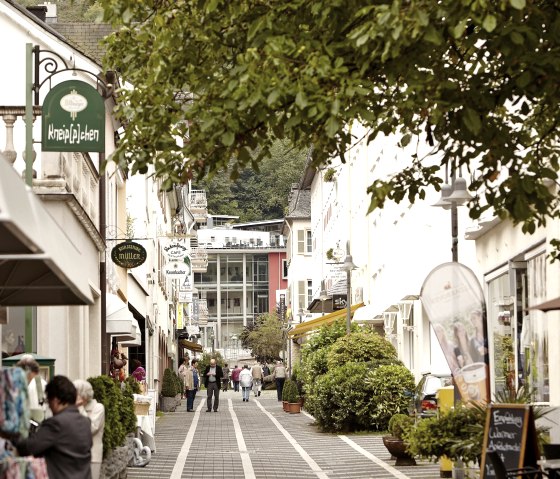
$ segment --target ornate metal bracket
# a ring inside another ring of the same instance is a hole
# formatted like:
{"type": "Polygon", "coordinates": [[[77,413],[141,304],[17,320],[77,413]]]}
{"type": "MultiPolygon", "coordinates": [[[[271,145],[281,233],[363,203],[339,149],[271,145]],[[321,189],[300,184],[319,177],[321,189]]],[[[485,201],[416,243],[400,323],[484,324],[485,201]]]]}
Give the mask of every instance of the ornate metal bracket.
{"type": "MultiPolygon", "coordinates": [[[[32,50],[34,61],[34,78],[33,83],[34,101],[34,105],[39,105],[39,95],[40,89],[46,82],[51,80],[55,75],[68,71],[74,73],[79,71],[87,74],[93,77],[96,81],[96,87],[101,93],[104,98],[108,97],[112,94],[114,87],[112,83],[107,83],[96,74],[85,69],[77,68],[73,65],[70,67],[64,58],[56,52],[48,50],[42,49],[36,44],[32,50]],[[48,75],[41,81],[40,76],[41,66],[48,75]],[[53,55],[41,58],[42,53],[53,55]]],[[[107,76],[110,76],[108,71],[107,76]]]]}

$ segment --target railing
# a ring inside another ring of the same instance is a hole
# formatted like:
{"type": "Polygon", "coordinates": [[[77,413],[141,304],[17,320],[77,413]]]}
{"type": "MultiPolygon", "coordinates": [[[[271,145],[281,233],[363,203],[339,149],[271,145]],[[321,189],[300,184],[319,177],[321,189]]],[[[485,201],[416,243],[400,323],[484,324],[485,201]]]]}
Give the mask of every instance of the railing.
{"type": "MultiPolygon", "coordinates": [[[[40,172],[33,171],[33,185],[36,192],[40,194],[72,194],[93,225],[98,229],[99,225],[98,203],[99,193],[99,175],[88,155],[83,153],[52,153],[42,152],[40,156],[40,172]]],[[[18,140],[25,138],[25,127],[24,123],[25,107],[0,106],[0,115],[6,128],[0,128],[0,143],[5,145],[2,153],[19,172],[21,170],[25,158],[24,151],[16,151],[14,137],[18,140]]],[[[34,119],[41,114],[41,107],[34,107],[34,119]]],[[[82,211],[75,210],[78,216],[83,216],[82,211]]],[[[33,152],[33,159],[35,163],[36,152],[33,152]]]]}
{"type": "Polygon", "coordinates": [[[189,208],[192,212],[193,209],[202,209],[207,210],[207,201],[206,192],[203,190],[191,190],[189,197],[189,208]]]}
{"type": "Polygon", "coordinates": [[[203,273],[207,271],[208,263],[208,254],[206,250],[201,248],[191,248],[191,260],[193,271],[199,273],[203,273]]]}

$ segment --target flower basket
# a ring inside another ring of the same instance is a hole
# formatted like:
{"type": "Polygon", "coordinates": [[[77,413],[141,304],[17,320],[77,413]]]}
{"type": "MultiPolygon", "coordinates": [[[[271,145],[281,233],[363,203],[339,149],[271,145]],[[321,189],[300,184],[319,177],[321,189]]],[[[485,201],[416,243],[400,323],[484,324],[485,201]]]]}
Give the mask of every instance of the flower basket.
{"type": "Polygon", "coordinates": [[[150,404],[148,403],[138,402],[134,402],[134,413],[137,415],[148,415],[149,408],[150,404]]]}

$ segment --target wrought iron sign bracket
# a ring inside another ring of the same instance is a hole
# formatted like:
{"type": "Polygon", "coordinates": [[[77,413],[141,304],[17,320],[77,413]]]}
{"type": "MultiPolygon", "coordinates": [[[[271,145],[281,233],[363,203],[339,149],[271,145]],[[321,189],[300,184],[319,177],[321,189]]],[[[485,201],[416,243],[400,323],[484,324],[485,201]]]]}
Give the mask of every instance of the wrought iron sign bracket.
{"type": "Polygon", "coordinates": [[[41,88],[46,82],[51,80],[55,75],[65,72],[71,72],[75,75],[78,72],[86,73],[96,80],[96,87],[98,91],[101,91],[104,98],[108,98],[114,91],[114,84],[106,82],[93,72],[80,68],[76,68],[75,65],[69,66],[66,60],[59,53],[49,50],[41,49],[39,45],[34,45],[32,49],[34,68],[34,75],[32,87],[34,95],[34,105],[39,105],[39,93],[41,88]],[[41,81],[40,76],[41,66],[48,75],[41,81]],[[52,55],[41,58],[42,53],[52,55]]]}

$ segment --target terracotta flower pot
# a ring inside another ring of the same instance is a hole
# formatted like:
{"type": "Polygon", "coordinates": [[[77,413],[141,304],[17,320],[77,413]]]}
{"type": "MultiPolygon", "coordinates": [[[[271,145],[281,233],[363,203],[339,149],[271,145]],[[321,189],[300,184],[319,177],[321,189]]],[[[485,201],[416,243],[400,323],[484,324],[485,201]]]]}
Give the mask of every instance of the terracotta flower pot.
{"type": "Polygon", "coordinates": [[[285,412],[289,412],[288,405],[289,403],[287,401],[283,401],[282,403],[283,405],[283,409],[285,412]]]}
{"type": "Polygon", "coordinates": [[[291,414],[296,414],[301,412],[301,406],[299,402],[295,403],[288,403],[288,412],[291,414]]]}
{"type": "Polygon", "coordinates": [[[396,459],[395,466],[409,466],[416,465],[416,462],[413,456],[410,455],[406,450],[406,443],[401,439],[396,438],[391,436],[383,436],[382,440],[384,444],[387,449],[396,459]]]}

